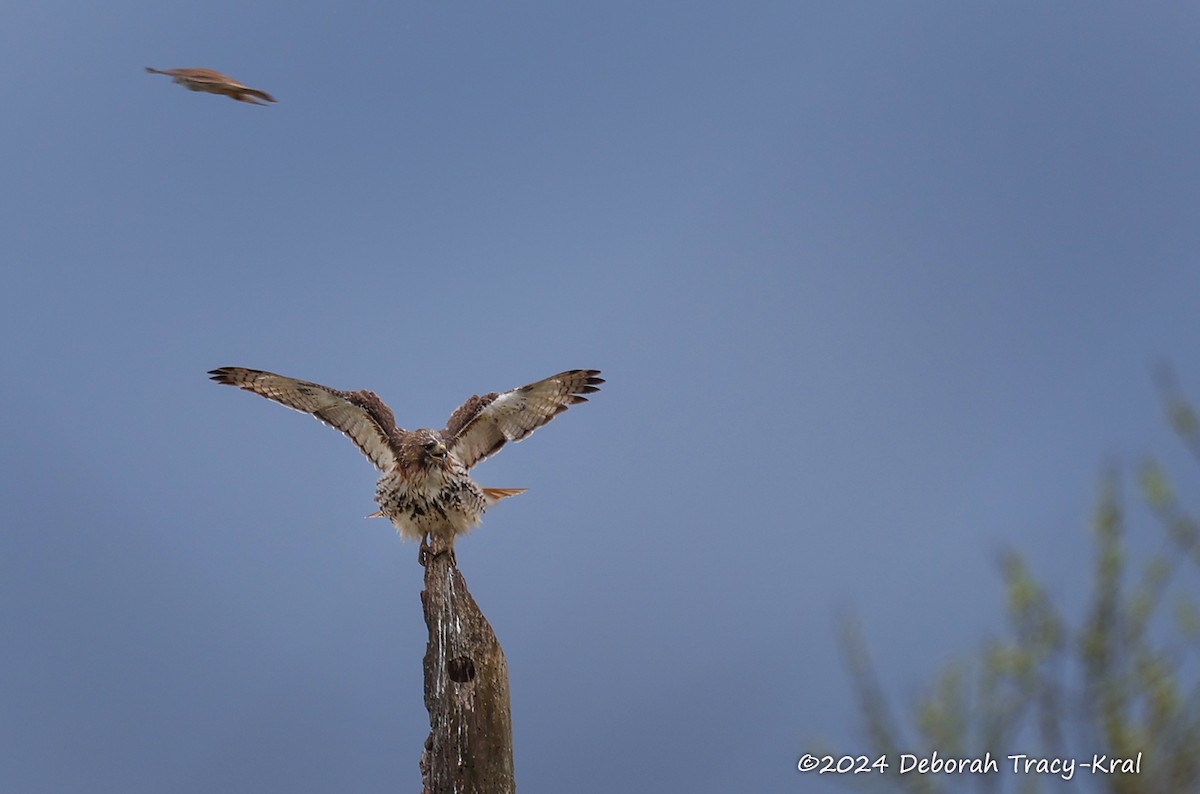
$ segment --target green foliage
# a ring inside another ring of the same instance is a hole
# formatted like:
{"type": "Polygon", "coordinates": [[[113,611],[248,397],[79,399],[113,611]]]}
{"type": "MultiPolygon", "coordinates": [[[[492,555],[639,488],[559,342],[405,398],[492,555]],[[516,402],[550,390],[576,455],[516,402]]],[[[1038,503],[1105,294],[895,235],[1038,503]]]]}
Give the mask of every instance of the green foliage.
{"type": "MultiPolygon", "coordinates": [[[[1139,492],[1164,529],[1163,550],[1139,566],[1131,563],[1117,475],[1103,477],[1093,523],[1093,584],[1085,613],[1075,626],[1065,619],[1019,553],[1007,552],[1000,561],[1008,614],[1003,638],[987,640],[976,656],[947,666],[903,721],[897,721],[875,674],[859,628],[849,620],[843,626],[842,645],[857,693],[872,755],[939,751],[942,756],[981,757],[989,751],[1002,762],[1000,775],[888,775],[874,780],[883,788],[929,794],[967,790],[1037,792],[1042,784],[1069,786],[1074,791],[1151,794],[1200,791],[1200,607],[1183,593],[1200,582],[1200,522],[1182,507],[1163,468],[1151,460],[1138,473],[1139,492]],[[1080,775],[1067,784],[1052,776],[1006,774],[1005,756],[1018,751],[1050,757],[1090,759],[1093,752],[1121,759],[1143,755],[1139,774],[1080,775]]],[[[1161,381],[1167,418],[1177,435],[1200,462],[1200,420],[1169,377],[1161,381]]]]}

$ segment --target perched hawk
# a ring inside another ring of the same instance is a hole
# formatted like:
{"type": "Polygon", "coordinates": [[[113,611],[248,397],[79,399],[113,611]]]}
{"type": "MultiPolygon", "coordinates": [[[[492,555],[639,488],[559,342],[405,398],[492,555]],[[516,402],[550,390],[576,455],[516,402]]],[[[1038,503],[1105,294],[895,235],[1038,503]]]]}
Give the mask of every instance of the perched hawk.
{"type": "Polygon", "coordinates": [[[146,67],[146,71],[150,73],[168,75],[176,82],[193,91],[200,91],[225,95],[235,100],[260,105],[277,102],[271,95],[263,91],[245,86],[214,70],[202,68],[183,68],[163,70],[146,67]],[[266,100],[260,103],[258,99],[266,100]]]}
{"type": "Polygon", "coordinates": [[[242,388],[312,416],[346,434],[382,473],[374,496],[383,516],[389,518],[402,537],[423,540],[428,536],[442,547],[452,547],[455,537],[478,525],[485,510],[500,499],[522,493],[525,489],[479,487],[467,473],[475,464],[497,452],[508,441],[520,441],[573,404],[581,403],[604,382],[598,370],[570,370],[508,392],[472,396],[452,413],[444,429],[405,430],[397,426],[392,411],[371,390],[344,391],[263,371],[225,366],[208,373],[215,382],[242,388]]]}

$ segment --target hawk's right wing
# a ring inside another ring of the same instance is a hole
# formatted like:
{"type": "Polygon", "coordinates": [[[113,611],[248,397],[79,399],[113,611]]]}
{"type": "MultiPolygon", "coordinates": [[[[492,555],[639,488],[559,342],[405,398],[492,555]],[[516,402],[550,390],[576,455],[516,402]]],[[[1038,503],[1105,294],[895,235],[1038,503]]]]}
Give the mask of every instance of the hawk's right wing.
{"type": "Polygon", "coordinates": [[[222,367],[209,372],[210,378],[220,384],[236,386],[291,408],[311,415],[347,435],[378,469],[386,472],[394,467],[396,460],[393,436],[403,431],[396,427],[393,413],[373,392],[365,390],[346,392],[309,382],[267,372],[237,367],[222,367]]]}

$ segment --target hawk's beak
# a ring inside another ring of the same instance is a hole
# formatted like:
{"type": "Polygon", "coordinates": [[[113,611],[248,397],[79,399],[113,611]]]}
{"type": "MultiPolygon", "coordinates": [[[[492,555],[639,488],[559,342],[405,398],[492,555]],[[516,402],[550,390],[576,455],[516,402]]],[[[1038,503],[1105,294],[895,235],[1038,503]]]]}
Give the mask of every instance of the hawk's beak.
{"type": "Polygon", "coordinates": [[[441,460],[445,459],[447,455],[447,448],[445,444],[439,441],[429,452],[430,455],[435,458],[441,460]]]}

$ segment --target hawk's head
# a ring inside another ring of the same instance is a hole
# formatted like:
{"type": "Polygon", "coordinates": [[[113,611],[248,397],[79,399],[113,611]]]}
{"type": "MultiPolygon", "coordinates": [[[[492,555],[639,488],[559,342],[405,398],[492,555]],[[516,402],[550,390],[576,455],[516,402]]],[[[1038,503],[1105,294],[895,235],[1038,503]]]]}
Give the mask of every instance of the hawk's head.
{"type": "Polygon", "coordinates": [[[430,440],[422,443],[422,448],[427,456],[432,460],[441,461],[445,459],[447,454],[447,447],[441,440],[430,440]]]}
{"type": "Polygon", "coordinates": [[[407,468],[428,470],[444,467],[449,454],[447,446],[439,434],[435,431],[423,429],[411,432],[403,445],[402,463],[407,468]]]}

